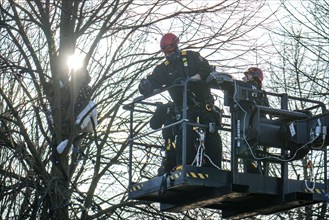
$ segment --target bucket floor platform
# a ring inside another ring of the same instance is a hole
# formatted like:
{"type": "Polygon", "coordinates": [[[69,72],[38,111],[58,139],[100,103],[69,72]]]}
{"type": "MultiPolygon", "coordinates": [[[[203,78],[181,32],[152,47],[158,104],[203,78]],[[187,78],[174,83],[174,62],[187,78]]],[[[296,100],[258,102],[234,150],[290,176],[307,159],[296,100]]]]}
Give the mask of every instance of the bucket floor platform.
{"type": "Polygon", "coordinates": [[[167,176],[156,177],[144,182],[131,184],[129,191],[129,199],[148,201],[159,202],[161,211],[180,212],[196,208],[206,208],[222,210],[222,218],[243,218],[258,215],[266,215],[303,206],[327,201],[325,185],[321,183],[315,183],[315,190],[309,190],[306,186],[304,180],[299,180],[285,179],[255,174],[243,173],[236,173],[233,181],[232,171],[228,171],[202,167],[186,166],[185,177],[182,170],[174,172],[167,176]]]}

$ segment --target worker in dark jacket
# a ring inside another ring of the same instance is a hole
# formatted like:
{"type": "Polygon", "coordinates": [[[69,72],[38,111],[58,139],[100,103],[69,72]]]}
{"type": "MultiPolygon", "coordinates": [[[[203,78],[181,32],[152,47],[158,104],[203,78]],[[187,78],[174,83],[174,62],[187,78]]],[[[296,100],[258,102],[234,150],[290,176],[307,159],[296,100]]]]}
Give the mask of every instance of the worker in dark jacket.
{"type": "MultiPolygon", "coordinates": [[[[262,88],[262,84],[264,77],[263,71],[260,68],[256,67],[250,67],[244,72],[244,76],[242,80],[250,85],[252,89],[262,91],[259,93],[257,93],[257,97],[255,100],[256,104],[259,105],[269,107],[269,102],[265,92],[262,88]]],[[[263,172],[262,168],[261,167],[261,163],[252,159],[248,158],[243,160],[245,172],[258,174],[262,174],[263,172]]],[[[266,115],[261,115],[261,117],[266,117],[266,115]]]]}
{"type": "Polygon", "coordinates": [[[256,104],[259,105],[269,107],[269,102],[267,98],[266,93],[262,88],[262,84],[264,77],[263,71],[259,68],[257,67],[249,67],[244,73],[243,81],[246,82],[252,86],[252,89],[263,91],[258,96],[256,100],[256,104]]]}
{"type": "MultiPolygon", "coordinates": [[[[168,33],[163,36],[160,43],[161,50],[165,55],[166,60],[155,68],[151,75],[147,76],[147,78],[142,80],[139,86],[139,91],[145,96],[151,95],[154,90],[175,85],[179,85],[168,90],[174,102],[176,110],[176,116],[177,120],[182,119],[182,111],[183,83],[188,79],[194,79],[189,88],[188,95],[188,110],[187,119],[193,123],[207,124],[212,123],[211,129],[203,129],[190,126],[187,127],[187,134],[186,157],[187,164],[194,164],[201,165],[205,164],[210,166],[214,165],[220,168],[222,148],[221,138],[218,133],[218,114],[214,107],[214,100],[210,93],[210,89],[205,82],[206,79],[210,73],[210,67],[208,61],[197,52],[191,51],[182,51],[178,48],[179,38],[172,33],[168,33]],[[199,151],[200,148],[205,149],[204,156],[200,162],[199,151]],[[204,121],[208,119],[213,121],[204,121]],[[205,138],[202,138],[203,134],[205,138]]],[[[182,164],[182,128],[177,130],[176,155],[176,160],[177,164],[182,164]]]]}

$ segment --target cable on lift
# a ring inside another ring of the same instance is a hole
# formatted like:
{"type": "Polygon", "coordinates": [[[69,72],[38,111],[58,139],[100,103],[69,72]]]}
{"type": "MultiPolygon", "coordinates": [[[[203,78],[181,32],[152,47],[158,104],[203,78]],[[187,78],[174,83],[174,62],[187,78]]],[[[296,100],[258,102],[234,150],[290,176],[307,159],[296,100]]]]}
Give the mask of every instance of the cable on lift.
{"type": "Polygon", "coordinates": [[[205,131],[204,133],[203,129],[196,129],[195,131],[199,136],[199,144],[197,148],[197,151],[196,156],[193,162],[192,161],[192,166],[194,165],[198,167],[200,167],[202,166],[204,162],[203,158],[205,154],[205,131]]]}
{"type": "MultiPolygon", "coordinates": [[[[221,168],[214,163],[211,159],[205,152],[205,147],[206,131],[203,131],[205,130],[201,128],[196,126],[197,127],[193,127],[193,129],[199,136],[198,141],[199,139],[199,144],[197,147],[197,152],[194,160],[191,165],[193,166],[194,165],[197,167],[201,167],[204,163],[204,157],[206,157],[213,166],[219,170],[221,170],[221,168]]],[[[197,117],[197,123],[199,123],[199,117],[197,117]]]]}
{"type": "Polygon", "coordinates": [[[313,165],[311,160],[309,160],[307,164],[306,168],[309,169],[309,175],[308,173],[307,177],[304,182],[305,182],[305,185],[306,189],[312,192],[314,191],[315,187],[315,179],[313,169],[313,165]],[[312,183],[310,187],[308,184],[308,179],[310,183],[312,183]]]}

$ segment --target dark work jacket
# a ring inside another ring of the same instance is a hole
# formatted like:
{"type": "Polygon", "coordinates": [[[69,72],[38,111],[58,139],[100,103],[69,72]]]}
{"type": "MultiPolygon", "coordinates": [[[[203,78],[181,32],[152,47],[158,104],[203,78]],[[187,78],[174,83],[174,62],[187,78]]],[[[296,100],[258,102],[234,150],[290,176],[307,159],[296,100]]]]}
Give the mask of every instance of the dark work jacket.
{"type": "Polygon", "coordinates": [[[268,99],[266,95],[266,92],[263,90],[262,89],[261,84],[260,86],[257,82],[253,81],[247,81],[246,84],[250,85],[252,89],[257,90],[262,92],[257,93],[257,99],[255,101],[257,105],[266,106],[264,107],[269,107],[269,103],[268,99]]]}
{"type": "MultiPolygon", "coordinates": [[[[150,81],[153,90],[174,85],[180,85],[180,87],[175,87],[168,90],[175,103],[181,102],[182,92],[182,82],[187,79],[195,75],[199,74],[202,80],[206,80],[210,73],[210,66],[207,60],[202,57],[198,52],[190,51],[182,51],[180,56],[174,61],[165,61],[154,69],[151,75],[146,78],[150,81]],[[185,68],[183,62],[183,58],[187,58],[187,68],[185,68]],[[186,55],[183,54],[186,52],[186,55]]],[[[196,86],[193,93],[200,97],[198,99],[202,100],[210,94],[210,90],[209,87],[204,87],[196,86]],[[205,89],[199,89],[203,87],[205,89]]],[[[198,83],[192,82],[190,84],[196,84],[198,83]]]]}

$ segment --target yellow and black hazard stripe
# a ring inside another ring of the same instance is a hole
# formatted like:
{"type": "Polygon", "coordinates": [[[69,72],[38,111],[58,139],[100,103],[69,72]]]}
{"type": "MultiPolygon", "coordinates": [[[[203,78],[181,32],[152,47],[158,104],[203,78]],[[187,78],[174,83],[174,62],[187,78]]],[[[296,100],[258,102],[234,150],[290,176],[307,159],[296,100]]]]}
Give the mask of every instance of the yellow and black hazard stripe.
{"type": "MultiPolygon", "coordinates": [[[[207,173],[195,172],[189,171],[187,172],[186,173],[186,177],[190,177],[194,179],[199,179],[204,180],[209,178],[209,175],[207,173]]],[[[173,175],[170,175],[170,180],[174,180],[180,178],[182,174],[181,170],[180,172],[175,172],[171,174],[173,175]]]]}
{"type": "Polygon", "coordinates": [[[181,177],[182,173],[180,170],[179,172],[175,172],[170,175],[169,177],[171,181],[172,181],[181,177]]]}
{"type": "Polygon", "coordinates": [[[195,179],[208,179],[208,177],[209,175],[205,173],[188,172],[186,173],[187,177],[191,177],[195,179]]]}
{"type": "Polygon", "coordinates": [[[318,194],[324,194],[325,192],[325,190],[323,189],[319,189],[317,188],[313,189],[309,189],[305,188],[304,191],[306,192],[318,194]]]}
{"type": "Polygon", "coordinates": [[[135,192],[140,190],[144,187],[143,184],[137,184],[130,187],[130,192],[135,192]]]}

